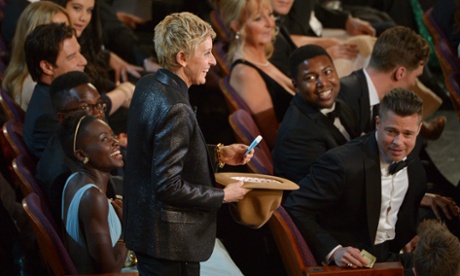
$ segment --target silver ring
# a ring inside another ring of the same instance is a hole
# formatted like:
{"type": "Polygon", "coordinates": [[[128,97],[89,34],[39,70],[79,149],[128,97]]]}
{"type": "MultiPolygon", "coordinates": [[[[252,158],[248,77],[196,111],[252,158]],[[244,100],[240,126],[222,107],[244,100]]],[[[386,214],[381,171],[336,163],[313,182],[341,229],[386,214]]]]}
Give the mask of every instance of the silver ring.
{"type": "Polygon", "coordinates": [[[352,263],[348,263],[347,266],[348,267],[352,267],[352,263]]]}

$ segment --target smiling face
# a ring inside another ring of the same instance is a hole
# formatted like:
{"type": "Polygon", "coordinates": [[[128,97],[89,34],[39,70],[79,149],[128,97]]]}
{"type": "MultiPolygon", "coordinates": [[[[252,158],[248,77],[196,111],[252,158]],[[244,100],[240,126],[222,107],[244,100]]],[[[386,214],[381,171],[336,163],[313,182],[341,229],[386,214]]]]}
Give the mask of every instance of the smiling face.
{"type": "Polygon", "coordinates": [[[121,168],[125,165],[121,154],[118,140],[116,140],[112,130],[108,124],[101,120],[97,119],[88,124],[85,128],[79,135],[77,151],[81,151],[83,155],[89,158],[89,162],[88,165],[101,171],[108,172],[112,171],[114,169],[121,168]]]}
{"type": "Polygon", "coordinates": [[[394,113],[393,111],[389,110],[381,119],[378,115],[376,118],[377,140],[381,157],[384,161],[389,163],[395,161],[400,161],[406,157],[414,149],[416,142],[416,138],[420,130],[421,124],[421,118],[419,114],[415,114],[408,116],[401,116],[394,113]]]}
{"type": "Polygon", "coordinates": [[[76,30],[78,38],[91,21],[94,8],[95,4],[95,0],[69,0],[65,7],[70,17],[72,26],[76,30]]]}
{"type": "Polygon", "coordinates": [[[332,107],[339,92],[340,86],[339,79],[332,61],[326,55],[322,55],[309,59],[299,64],[296,78],[293,81],[297,93],[311,105],[319,109],[332,107]]]}
{"type": "Polygon", "coordinates": [[[245,40],[246,44],[253,45],[265,45],[272,42],[273,37],[275,29],[275,18],[271,6],[262,5],[261,3],[257,3],[257,1],[248,2],[248,7],[247,7],[249,16],[244,26],[245,40]]]}
{"type": "Polygon", "coordinates": [[[80,52],[80,46],[75,36],[72,36],[72,38],[66,39],[63,42],[57,57],[56,62],[56,66],[53,66],[53,79],[65,73],[72,71],[84,71],[85,66],[88,62],[86,60],[80,52]]]}
{"type": "Polygon", "coordinates": [[[206,76],[211,66],[216,65],[216,60],[212,53],[212,38],[210,37],[204,41],[197,46],[195,50],[190,57],[186,57],[186,64],[183,68],[183,73],[181,78],[186,82],[187,86],[204,84],[206,81],[206,76]]]}

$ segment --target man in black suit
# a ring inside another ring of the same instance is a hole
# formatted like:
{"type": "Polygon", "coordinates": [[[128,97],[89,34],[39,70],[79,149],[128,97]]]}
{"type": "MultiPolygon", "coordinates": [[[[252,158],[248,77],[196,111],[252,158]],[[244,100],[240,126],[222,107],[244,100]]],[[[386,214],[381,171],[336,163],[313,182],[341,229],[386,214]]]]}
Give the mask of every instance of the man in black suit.
{"type": "Polygon", "coordinates": [[[340,89],[339,79],[332,60],[324,48],[316,45],[305,45],[294,51],[290,58],[289,63],[293,84],[296,89],[296,93],[278,131],[273,152],[274,170],[276,175],[287,178],[295,182],[299,181],[309,173],[311,164],[322,154],[328,150],[343,144],[359,135],[356,116],[350,107],[341,100],[336,99],[340,89]],[[333,113],[334,117],[330,117],[333,113]]]}
{"type": "MultiPolygon", "coordinates": [[[[358,117],[361,131],[366,132],[373,130],[375,126],[374,120],[376,107],[385,94],[395,88],[400,87],[410,89],[414,89],[418,77],[422,75],[424,67],[428,60],[430,48],[428,42],[423,38],[412,30],[406,27],[398,26],[389,29],[382,33],[377,40],[374,46],[368,67],[354,72],[349,76],[341,78],[341,90],[339,97],[345,100],[356,113],[358,117]]],[[[422,137],[432,139],[437,139],[443,130],[445,123],[445,118],[440,117],[429,123],[423,121],[421,133],[422,137]]],[[[424,112],[433,112],[432,105],[426,97],[424,100],[424,112]]]]}
{"type": "MultiPolygon", "coordinates": [[[[58,24],[52,23],[37,26],[27,37],[24,47],[27,66],[29,72],[33,80],[37,82],[34,89],[28,108],[25,115],[23,130],[23,139],[31,155],[39,160],[51,136],[55,133],[59,126],[59,119],[54,109],[50,93],[50,86],[54,79],[63,74],[72,71],[84,71],[87,61],[80,52],[80,47],[75,34],[75,29],[64,24],[58,24]]],[[[130,82],[125,82],[112,91],[100,95],[107,103],[107,110],[112,114],[122,105],[126,107],[128,105],[130,96],[126,91],[132,91],[133,86],[130,82]]]]}
{"type": "Polygon", "coordinates": [[[353,268],[364,266],[368,264],[359,252],[364,249],[376,256],[378,262],[389,261],[401,261],[409,274],[412,267],[412,257],[408,254],[399,254],[400,250],[416,235],[417,212],[426,188],[426,176],[423,166],[414,149],[422,120],[422,99],[412,92],[401,88],[397,88],[388,93],[381,101],[379,114],[376,118],[376,130],[325,153],[312,165],[310,174],[299,183],[301,189],[291,192],[284,205],[312,250],[317,262],[353,268]]]}
{"type": "Polygon", "coordinates": [[[69,71],[83,71],[87,63],[86,60],[80,52],[80,46],[77,40],[74,29],[63,24],[45,24],[37,27],[28,35],[24,46],[27,65],[28,70],[33,80],[37,82],[32,95],[29,106],[26,112],[23,127],[23,139],[31,155],[37,159],[40,158],[51,136],[57,131],[59,124],[58,117],[54,111],[49,91],[49,87],[55,78],[69,71]]]}

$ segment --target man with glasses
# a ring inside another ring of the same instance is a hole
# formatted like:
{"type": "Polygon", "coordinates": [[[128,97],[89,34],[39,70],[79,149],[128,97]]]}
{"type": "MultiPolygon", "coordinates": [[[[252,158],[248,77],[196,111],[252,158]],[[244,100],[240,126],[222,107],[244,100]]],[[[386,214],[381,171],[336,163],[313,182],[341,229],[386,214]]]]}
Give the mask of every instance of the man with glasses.
{"type": "MultiPolygon", "coordinates": [[[[94,104],[91,104],[85,103],[82,105],[74,108],[59,110],[58,112],[58,116],[64,116],[69,113],[71,112],[78,111],[84,111],[88,113],[92,113],[95,111],[100,114],[105,113],[107,109],[107,101],[105,101],[101,100],[94,104]]],[[[86,85],[89,87],[95,88],[90,84],[86,85]]],[[[99,116],[94,116],[97,117],[99,116]]]]}
{"type": "MultiPolygon", "coordinates": [[[[54,114],[57,114],[57,119],[56,130],[60,123],[69,115],[78,112],[85,113],[96,117],[104,121],[109,111],[107,101],[103,99],[97,90],[90,82],[89,78],[85,73],[78,71],[73,71],[65,73],[54,79],[49,88],[49,92],[54,114]]],[[[50,138],[37,164],[36,172],[35,176],[46,197],[48,198],[52,212],[58,222],[61,220],[61,198],[63,186],[75,165],[65,154],[59,141],[58,136],[56,131],[50,138]]]]}

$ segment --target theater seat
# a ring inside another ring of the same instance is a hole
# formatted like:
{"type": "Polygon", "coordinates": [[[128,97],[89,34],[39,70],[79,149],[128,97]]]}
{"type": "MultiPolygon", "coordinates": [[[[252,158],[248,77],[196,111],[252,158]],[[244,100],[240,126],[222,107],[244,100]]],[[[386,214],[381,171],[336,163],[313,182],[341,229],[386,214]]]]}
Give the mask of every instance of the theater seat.
{"type": "Polygon", "coordinates": [[[223,77],[228,76],[230,72],[230,66],[228,62],[227,63],[227,58],[228,44],[222,41],[216,41],[218,42],[214,43],[212,51],[213,51],[213,55],[215,56],[218,67],[220,70],[220,75],[223,77]]]}
{"type": "Polygon", "coordinates": [[[362,268],[352,269],[339,267],[334,265],[330,266],[320,266],[316,261],[308,245],[285,209],[281,205],[273,214],[269,221],[269,225],[280,254],[282,258],[288,276],[318,275],[317,276],[323,275],[362,276],[399,276],[404,275],[403,266],[398,262],[391,262],[377,263],[371,268],[362,268]]]}
{"type": "Polygon", "coordinates": [[[458,120],[460,121],[460,72],[452,72],[448,77],[446,80],[446,84],[451,97],[450,97],[452,101],[454,107],[456,111],[458,120]]]}
{"type": "MultiPolygon", "coordinates": [[[[31,193],[22,200],[23,207],[27,214],[37,240],[40,251],[51,275],[55,275],[59,276],[64,275],[79,275],[76,268],[61,239],[54,229],[52,224],[45,215],[46,207],[36,193],[31,193]]],[[[112,273],[96,274],[99,275],[114,275],[133,276],[139,274],[136,272],[126,272],[122,273],[112,273]]]]}
{"type": "Polygon", "coordinates": [[[287,212],[281,205],[273,214],[269,221],[269,225],[283,262],[288,275],[305,275],[308,266],[316,266],[318,265],[304,238],[303,237],[287,212]]]}
{"type": "Polygon", "coordinates": [[[14,119],[19,122],[23,123],[25,115],[25,113],[23,109],[19,106],[3,88],[0,88],[0,104],[2,108],[5,118],[5,120],[9,120],[14,119]]]}
{"type": "MultiPolygon", "coordinates": [[[[232,113],[229,117],[229,122],[234,132],[236,138],[238,142],[248,145],[259,135],[261,134],[258,128],[251,115],[243,109],[239,109],[232,113]]],[[[273,164],[270,151],[268,146],[266,142],[262,138],[262,140],[255,149],[254,157],[248,162],[248,166],[251,172],[256,173],[271,175],[273,175],[273,164]]]]}
{"type": "Polygon", "coordinates": [[[234,88],[230,85],[229,80],[229,75],[228,75],[224,77],[224,78],[220,80],[219,85],[222,92],[225,98],[227,106],[228,106],[230,113],[232,113],[237,110],[239,109],[243,109],[250,113],[250,109],[244,101],[239,95],[234,88]]]}

